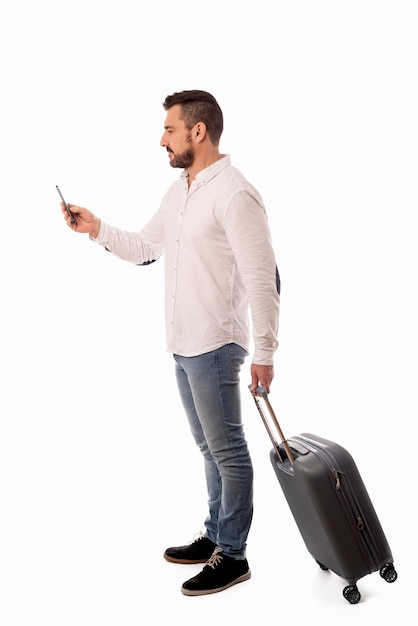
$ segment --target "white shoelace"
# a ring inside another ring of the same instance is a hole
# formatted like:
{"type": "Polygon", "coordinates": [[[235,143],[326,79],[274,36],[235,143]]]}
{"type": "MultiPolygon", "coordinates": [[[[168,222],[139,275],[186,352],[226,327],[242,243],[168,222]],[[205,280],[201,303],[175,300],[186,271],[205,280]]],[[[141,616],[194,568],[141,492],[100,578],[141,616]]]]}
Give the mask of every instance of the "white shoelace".
{"type": "Polygon", "coordinates": [[[207,562],[206,565],[210,566],[214,570],[216,566],[220,564],[223,559],[223,556],[221,555],[222,549],[218,547],[214,550],[214,551],[212,555],[207,562]]]}

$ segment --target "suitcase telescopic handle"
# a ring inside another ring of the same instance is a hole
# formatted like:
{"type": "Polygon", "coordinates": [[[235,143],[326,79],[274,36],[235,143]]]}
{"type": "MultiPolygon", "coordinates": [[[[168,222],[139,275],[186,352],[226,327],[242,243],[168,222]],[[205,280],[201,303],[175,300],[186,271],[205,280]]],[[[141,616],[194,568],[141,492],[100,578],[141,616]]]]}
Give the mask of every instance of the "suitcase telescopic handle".
{"type": "Polygon", "coordinates": [[[270,425],[267,420],[258,397],[258,395],[262,397],[268,410],[275,427],[285,450],[290,463],[294,464],[294,456],[285,438],[277,418],[268,397],[267,390],[262,386],[258,386],[253,392],[250,384],[249,388],[253,396],[257,408],[278,456],[281,461],[283,460],[280,453],[279,447],[270,425]]]}

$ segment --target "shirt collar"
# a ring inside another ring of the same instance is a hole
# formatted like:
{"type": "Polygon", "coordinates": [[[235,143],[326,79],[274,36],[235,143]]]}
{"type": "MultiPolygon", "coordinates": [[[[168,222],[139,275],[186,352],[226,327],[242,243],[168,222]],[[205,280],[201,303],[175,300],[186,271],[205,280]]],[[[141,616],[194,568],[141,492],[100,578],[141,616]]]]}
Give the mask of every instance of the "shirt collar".
{"type": "MultiPolygon", "coordinates": [[[[195,179],[197,183],[202,184],[206,183],[219,173],[223,169],[231,164],[230,155],[225,155],[216,161],[212,164],[206,168],[197,173],[195,179]]],[[[187,179],[189,175],[186,169],[181,173],[181,179],[187,179]]]]}

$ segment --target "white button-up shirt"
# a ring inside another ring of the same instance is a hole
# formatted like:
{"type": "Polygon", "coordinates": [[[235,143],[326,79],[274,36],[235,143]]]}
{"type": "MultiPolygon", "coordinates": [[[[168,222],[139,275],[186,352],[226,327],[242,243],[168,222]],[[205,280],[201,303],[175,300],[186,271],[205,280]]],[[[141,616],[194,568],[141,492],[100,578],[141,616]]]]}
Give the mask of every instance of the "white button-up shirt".
{"type": "Polygon", "coordinates": [[[124,231],[102,222],[97,241],[118,257],[137,264],[148,264],[164,254],[165,264],[165,304],[167,351],[184,356],[194,356],[208,352],[228,343],[237,343],[249,352],[251,324],[254,347],[253,363],[272,365],[278,344],[279,295],[277,287],[276,264],[265,208],[257,191],[231,163],[229,156],[224,156],[215,163],[199,172],[189,189],[186,170],[168,189],[157,211],[141,232],[124,231]]]}

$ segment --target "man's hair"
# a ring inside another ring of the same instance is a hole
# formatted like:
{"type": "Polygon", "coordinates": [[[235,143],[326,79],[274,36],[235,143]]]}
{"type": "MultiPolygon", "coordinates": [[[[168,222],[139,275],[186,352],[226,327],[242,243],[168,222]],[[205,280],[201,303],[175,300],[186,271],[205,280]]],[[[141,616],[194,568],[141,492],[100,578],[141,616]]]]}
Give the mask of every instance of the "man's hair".
{"type": "Polygon", "coordinates": [[[203,122],[206,126],[207,132],[213,144],[218,147],[223,130],[223,116],[221,108],[214,97],[209,93],[205,91],[195,90],[189,90],[175,93],[166,97],[163,106],[166,111],[178,103],[181,107],[181,118],[185,123],[186,128],[190,130],[197,122],[203,122]]]}

